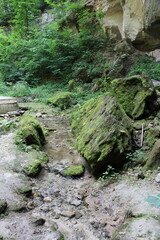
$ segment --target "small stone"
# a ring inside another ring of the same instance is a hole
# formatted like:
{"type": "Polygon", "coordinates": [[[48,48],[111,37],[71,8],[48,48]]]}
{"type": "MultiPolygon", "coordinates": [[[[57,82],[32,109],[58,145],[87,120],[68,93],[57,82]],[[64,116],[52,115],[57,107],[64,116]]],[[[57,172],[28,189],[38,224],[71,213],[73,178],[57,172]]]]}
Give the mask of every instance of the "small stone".
{"type": "Polygon", "coordinates": [[[97,229],[99,228],[99,223],[95,222],[93,225],[94,228],[97,229]]]}
{"type": "Polygon", "coordinates": [[[58,226],[56,222],[52,224],[54,225],[51,226],[51,230],[54,232],[58,230],[58,226]]]}
{"type": "Polygon", "coordinates": [[[7,202],[4,200],[0,200],[0,214],[5,212],[5,211],[7,207],[7,202]]]}
{"type": "Polygon", "coordinates": [[[43,200],[45,201],[43,202],[51,202],[53,200],[49,197],[45,197],[43,200]]]}
{"type": "Polygon", "coordinates": [[[70,204],[76,206],[77,207],[81,205],[82,203],[82,201],[78,199],[72,199],[70,202],[70,204]]]}
{"type": "Polygon", "coordinates": [[[75,216],[75,212],[71,211],[63,211],[65,212],[61,212],[60,215],[65,217],[72,218],[75,216]]]}
{"type": "Polygon", "coordinates": [[[82,213],[78,212],[76,212],[75,217],[75,219],[78,219],[82,217],[83,216],[82,213]]]}
{"type": "Polygon", "coordinates": [[[45,221],[45,219],[41,218],[38,219],[32,222],[34,225],[35,226],[40,226],[44,225],[45,221]]]}
{"type": "Polygon", "coordinates": [[[61,218],[60,217],[59,213],[58,215],[57,213],[54,218],[57,219],[61,218]]]}
{"type": "Polygon", "coordinates": [[[45,212],[49,212],[50,210],[51,209],[47,206],[43,206],[41,209],[41,211],[45,212]]]}
{"type": "Polygon", "coordinates": [[[155,179],[156,182],[159,183],[160,183],[160,174],[159,172],[155,179]]]}
{"type": "Polygon", "coordinates": [[[106,238],[104,239],[107,239],[111,237],[111,236],[108,230],[104,231],[102,234],[102,236],[106,238]]]}

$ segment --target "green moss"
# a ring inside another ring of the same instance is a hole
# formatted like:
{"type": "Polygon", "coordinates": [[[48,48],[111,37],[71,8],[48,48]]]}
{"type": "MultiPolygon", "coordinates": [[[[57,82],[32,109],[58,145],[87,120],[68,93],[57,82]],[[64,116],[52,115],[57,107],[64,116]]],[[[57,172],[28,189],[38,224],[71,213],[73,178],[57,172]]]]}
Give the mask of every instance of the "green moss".
{"type": "Polygon", "coordinates": [[[153,147],[155,143],[160,137],[160,128],[159,127],[155,127],[153,128],[152,128],[148,131],[147,132],[145,137],[146,141],[146,143],[149,147],[153,147]]]}
{"type": "Polygon", "coordinates": [[[30,196],[32,193],[32,186],[28,185],[30,186],[27,185],[25,186],[24,186],[18,189],[20,190],[18,190],[19,192],[20,193],[26,196],[30,196]]]}
{"type": "Polygon", "coordinates": [[[158,140],[155,144],[149,155],[145,166],[144,167],[145,170],[152,169],[157,169],[160,165],[160,140],[158,140]]]}
{"type": "Polygon", "coordinates": [[[74,81],[73,79],[69,81],[68,84],[68,90],[71,91],[75,88],[76,84],[75,79],[74,81]]]}
{"type": "Polygon", "coordinates": [[[37,160],[35,160],[27,166],[25,170],[25,173],[28,175],[26,176],[34,177],[39,173],[42,168],[41,161],[37,160]]]}
{"type": "Polygon", "coordinates": [[[72,97],[73,97],[71,93],[69,92],[59,92],[55,93],[53,97],[52,97],[48,100],[48,104],[49,102],[50,104],[60,108],[62,110],[69,108],[72,104],[72,97]]]}
{"type": "Polygon", "coordinates": [[[39,122],[31,115],[24,115],[20,120],[19,126],[17,131],[16,132],[16,143],[19,145],[25,144],[28,145],[37,145],[41,147],[45,142],[45,139],[43,131],[41,126],[39,122]]]}
{"type": "Polygon", "coordinates": [[[133,76],[133,77],[121,79],[116,79],[111,82],[112,88],[115,96],[119,103],[120,103],[127,114],[128,115],[134,119],[138,119],[139,118],[144,114],[148,114],[149,110],[150,111],[154,109],[150,106],[154,101],[156,96],[154,88],[152,83],[151,80],[143,78],[139,76],[133,76]],[[151,104],[146,104],[149,103],[151,104]]]}
{"type": "Polygon", "coordinates": [[[127,148],[130,149],[130,132],[132,128],[130,120],[126,115],[123,109],[118,105],[113,97],[109,96],[104,96],[96,99],[89,100],[86,104],[79,108],[72,118],[72,130],[76,137],[78,150],[85,158],[88,162],[93,171],[97,171],[97,169],[105,171],[104,166],[113,165],[117,167],[121,165],[124,152],[127,148]]]}
{"type": "Polygon", "coordinates": [[[62,175],[66,176],[77,177],[82,176],[84,173],[85,169],[83,165],[74,165],[76,166],[71,166],[63,170],[62,169],[62,173],[61,171],[62,175]]]}

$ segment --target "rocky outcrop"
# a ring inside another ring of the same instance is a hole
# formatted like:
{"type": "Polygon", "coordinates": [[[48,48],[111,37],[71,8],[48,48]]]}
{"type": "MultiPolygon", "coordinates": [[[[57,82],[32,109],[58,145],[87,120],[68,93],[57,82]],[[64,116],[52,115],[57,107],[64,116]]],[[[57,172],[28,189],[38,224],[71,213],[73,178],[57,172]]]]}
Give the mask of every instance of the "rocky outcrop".
{"type": "Polygon", "coordinates": [[[160,47],[160,7],[159,0],[134,0],[136,1],[128,0],[106,0],[108,1],[100,0],[95,0],[92,4],[96,10],[99,10],[103,12],[103,16],[101,20],[104,30],[109,33],[109,35],[119,40],[124,39],[131,41],[134,46],[138,49],[144,51],[150,51],[160,47]]]}
{"type": "Polygon", "coordinates": [[[108,165],[112,165],[113,167],[118,168],[122,166],[125,160],[125,153],[127,150],[131,151],[131,133],[132,129],[130,120],[125,113],[123,109],[119,106],[114,97],[108,96],[104,96],[96,99],[92,99],[82,106],[74,115],[72,121],[72,129],[76,137],[77,143],[77,147],[79,151],[85,158],[89,164],[94,174],[98,174],[105,171],[108,165]]]}

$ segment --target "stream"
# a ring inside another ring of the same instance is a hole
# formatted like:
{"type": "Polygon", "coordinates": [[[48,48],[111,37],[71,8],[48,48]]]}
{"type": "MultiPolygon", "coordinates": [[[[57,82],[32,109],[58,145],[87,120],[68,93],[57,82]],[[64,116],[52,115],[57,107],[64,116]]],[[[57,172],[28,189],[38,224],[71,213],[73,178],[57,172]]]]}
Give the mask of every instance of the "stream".
{"type": "MultiPolygon", "coordinates": [[[[31,107],[31,111],[46,128],[50,129],[46,144],[42,149],[49,155],[49,162],[43,166],[42,172],[35,178],[28,177],[23,173],[23,168],[27,162],[40,153],[24,152],[16,147],[14,140],[14,134],[15,128],[1,133],[0,138],[0,200],[7,203],[7,208],[5,212],[0,214],[0,239],[7,240],[102,240],[106,239],[119,240],[156,240],[160,239],[160,184],[155,182],[155,172],[150,172],[145,179],[138,178],[137,174],[140,169],[129,170],[120,175],[118,180],[110,179],[99,183],[91,174],[85,161],[75,148],[75,140],[70,129],[70,122],[66,114],[62,112],[61,113],[50,107],[42,104],[34,103],[23,103],[23,106],[31,107]],[[76,179],[63,177],[60,173],[61,170],[73,164],[82,164],[86,167],[84,176],[76,179]],[[157,199],[157,205],[147,199],[157,199]]],[[[7,122],[13,120],[17,122],[20,117],[6,118],[7,122]]]]}

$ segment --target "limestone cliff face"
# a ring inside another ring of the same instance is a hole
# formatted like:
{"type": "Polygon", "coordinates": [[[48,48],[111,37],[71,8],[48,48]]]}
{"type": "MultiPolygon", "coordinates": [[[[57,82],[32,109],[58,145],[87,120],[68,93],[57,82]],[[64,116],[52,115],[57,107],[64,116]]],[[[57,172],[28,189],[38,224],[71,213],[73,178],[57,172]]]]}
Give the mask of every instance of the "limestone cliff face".
{"type": "Polygon", "coordinates": [[[95,9],[95,10],[99,10],[103,12],[103,16],[101,20],[105,31],[109,33],[110,35],[119,39],[126,39],[132,42],[133,45],[138,49],[144,51],[150,51],[160,47],[160,0],[102,0],[96,0],[92,3],[95,9]]]}

